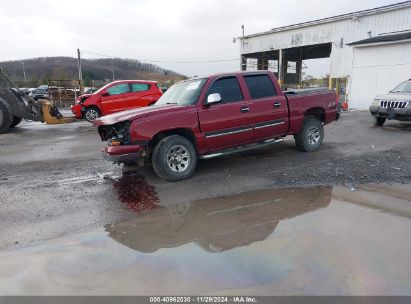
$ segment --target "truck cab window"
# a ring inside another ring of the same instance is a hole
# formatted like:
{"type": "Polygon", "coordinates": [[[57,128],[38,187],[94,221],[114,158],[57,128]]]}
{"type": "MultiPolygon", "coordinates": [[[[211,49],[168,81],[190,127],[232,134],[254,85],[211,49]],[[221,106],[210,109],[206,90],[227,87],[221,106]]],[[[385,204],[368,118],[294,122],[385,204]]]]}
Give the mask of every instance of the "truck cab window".
{"type": "Polygon", "coordinates": [[[250,75],[244,76],[245,81],[246,83],[252,99],[258,99],[266,97],[275,96],[277,95],[275,88],[269,76],[265,74],[260,74],[262,75],[250,75]]]}
{"type": "Polygon", "coordinates": [[[222,101],[220,102],[224,103],[235,102],[244,100],[241,89],[236,77],[232,76],[233,77],[226,77],[218,79],[211,85],[207,92],[207,96],[214,93],[218,93],[221,95],[222,101]]]}

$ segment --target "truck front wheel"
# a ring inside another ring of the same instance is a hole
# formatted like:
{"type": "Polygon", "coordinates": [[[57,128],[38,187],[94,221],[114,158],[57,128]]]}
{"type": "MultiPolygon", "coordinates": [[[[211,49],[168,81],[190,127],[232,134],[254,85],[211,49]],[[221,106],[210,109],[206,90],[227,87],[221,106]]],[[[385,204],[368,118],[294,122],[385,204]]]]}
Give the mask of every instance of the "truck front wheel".
{"type": "Polygon", "coordinates": [[[322,122],[315,118],[308,118],[304,120],[303,125],[299,133],[295,134],[295,142],[298,149],[305,152],[311,152],[317,150],[320,146],[323,140],[324,132],[322,122]]]}
{"type": "Polygon", "coordinates": [[[191,141],[182,136],[177,135],[173,135],[165,138],[158,142],[154,149],[152,157],[152,165],[155,172],[159,177],[169,181],[179,181],[191,177],[196,169],[197,163],[197,153],[195,148],[191,141]]]}

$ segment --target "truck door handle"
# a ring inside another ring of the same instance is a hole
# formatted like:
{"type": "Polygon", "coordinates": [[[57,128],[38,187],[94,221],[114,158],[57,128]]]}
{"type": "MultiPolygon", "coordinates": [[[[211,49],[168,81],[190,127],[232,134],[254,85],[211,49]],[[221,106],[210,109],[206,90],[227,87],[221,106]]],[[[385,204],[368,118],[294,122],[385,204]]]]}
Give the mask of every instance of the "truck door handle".
{"type": "Polygon", "coordinates": [[[278,108],[281,107],[281,102],[276,102],[273,104],[274,108],[278,108]]]}
{"type": "Polygon", "coordinates": [[[242,107],[241,109],[241,113],[245,113],[249,112],[250,108],[248,107],[242,107]]]}

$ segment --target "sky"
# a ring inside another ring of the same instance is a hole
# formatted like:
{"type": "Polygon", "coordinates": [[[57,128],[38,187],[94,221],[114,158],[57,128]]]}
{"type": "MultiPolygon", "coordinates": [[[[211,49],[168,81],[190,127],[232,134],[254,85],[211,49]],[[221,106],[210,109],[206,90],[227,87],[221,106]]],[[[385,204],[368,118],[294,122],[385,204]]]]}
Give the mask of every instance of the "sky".
{"type": "MultiPolygon", "coordinates": [[[[67,56],[76,57],[78,47],[83,58],[107,58],[104,56],[136,59],[142,61],[158,61],[159,66],[190,76],[196,75],[201,76],[219,72],[239,70],[239,41],[233,44],[233,38],[241,35],[241,25],[245,24],[245,35],[269,30],[272,28],[400,2],[402,0],[347,0],[343,1],[319,0],[292,0],[286,1],[268,0],[144,0],[13,0],[1,0],[0,19],[0,61],[15,60],[51,56],[67,56]],[[235,60],[213,63],[201,63],[212,60],[235,60]],[[187,60],[194,63],[180,63],[187,60]]],[[[328,59],[307,62],[307,74],[318,76],[326,75],[328,68],[328,59]]]]}

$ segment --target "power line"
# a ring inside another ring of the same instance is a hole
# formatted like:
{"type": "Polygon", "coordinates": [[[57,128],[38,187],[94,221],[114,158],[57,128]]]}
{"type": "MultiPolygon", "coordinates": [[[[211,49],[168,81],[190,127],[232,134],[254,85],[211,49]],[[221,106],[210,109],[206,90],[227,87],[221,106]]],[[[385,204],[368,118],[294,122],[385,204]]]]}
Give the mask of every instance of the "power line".
{"type": "MultiPolygon", "coordinates": [[[[133,60],[141,62],[156,63],[170,63],[183,64],[202,63],[211,63],[226,62],[237,61],[241,59],[222,59],[216,60],[196,61],[171,61],[151,60],[135,59],[131,59],[127,58],[130,60],[133,60]]],[[[125,59],[117,56],[112,56],[104,54],[88,51],[84,51],[84,50],[81,52],[85,53],[103,57],[118,59],[125,59]]]]}

